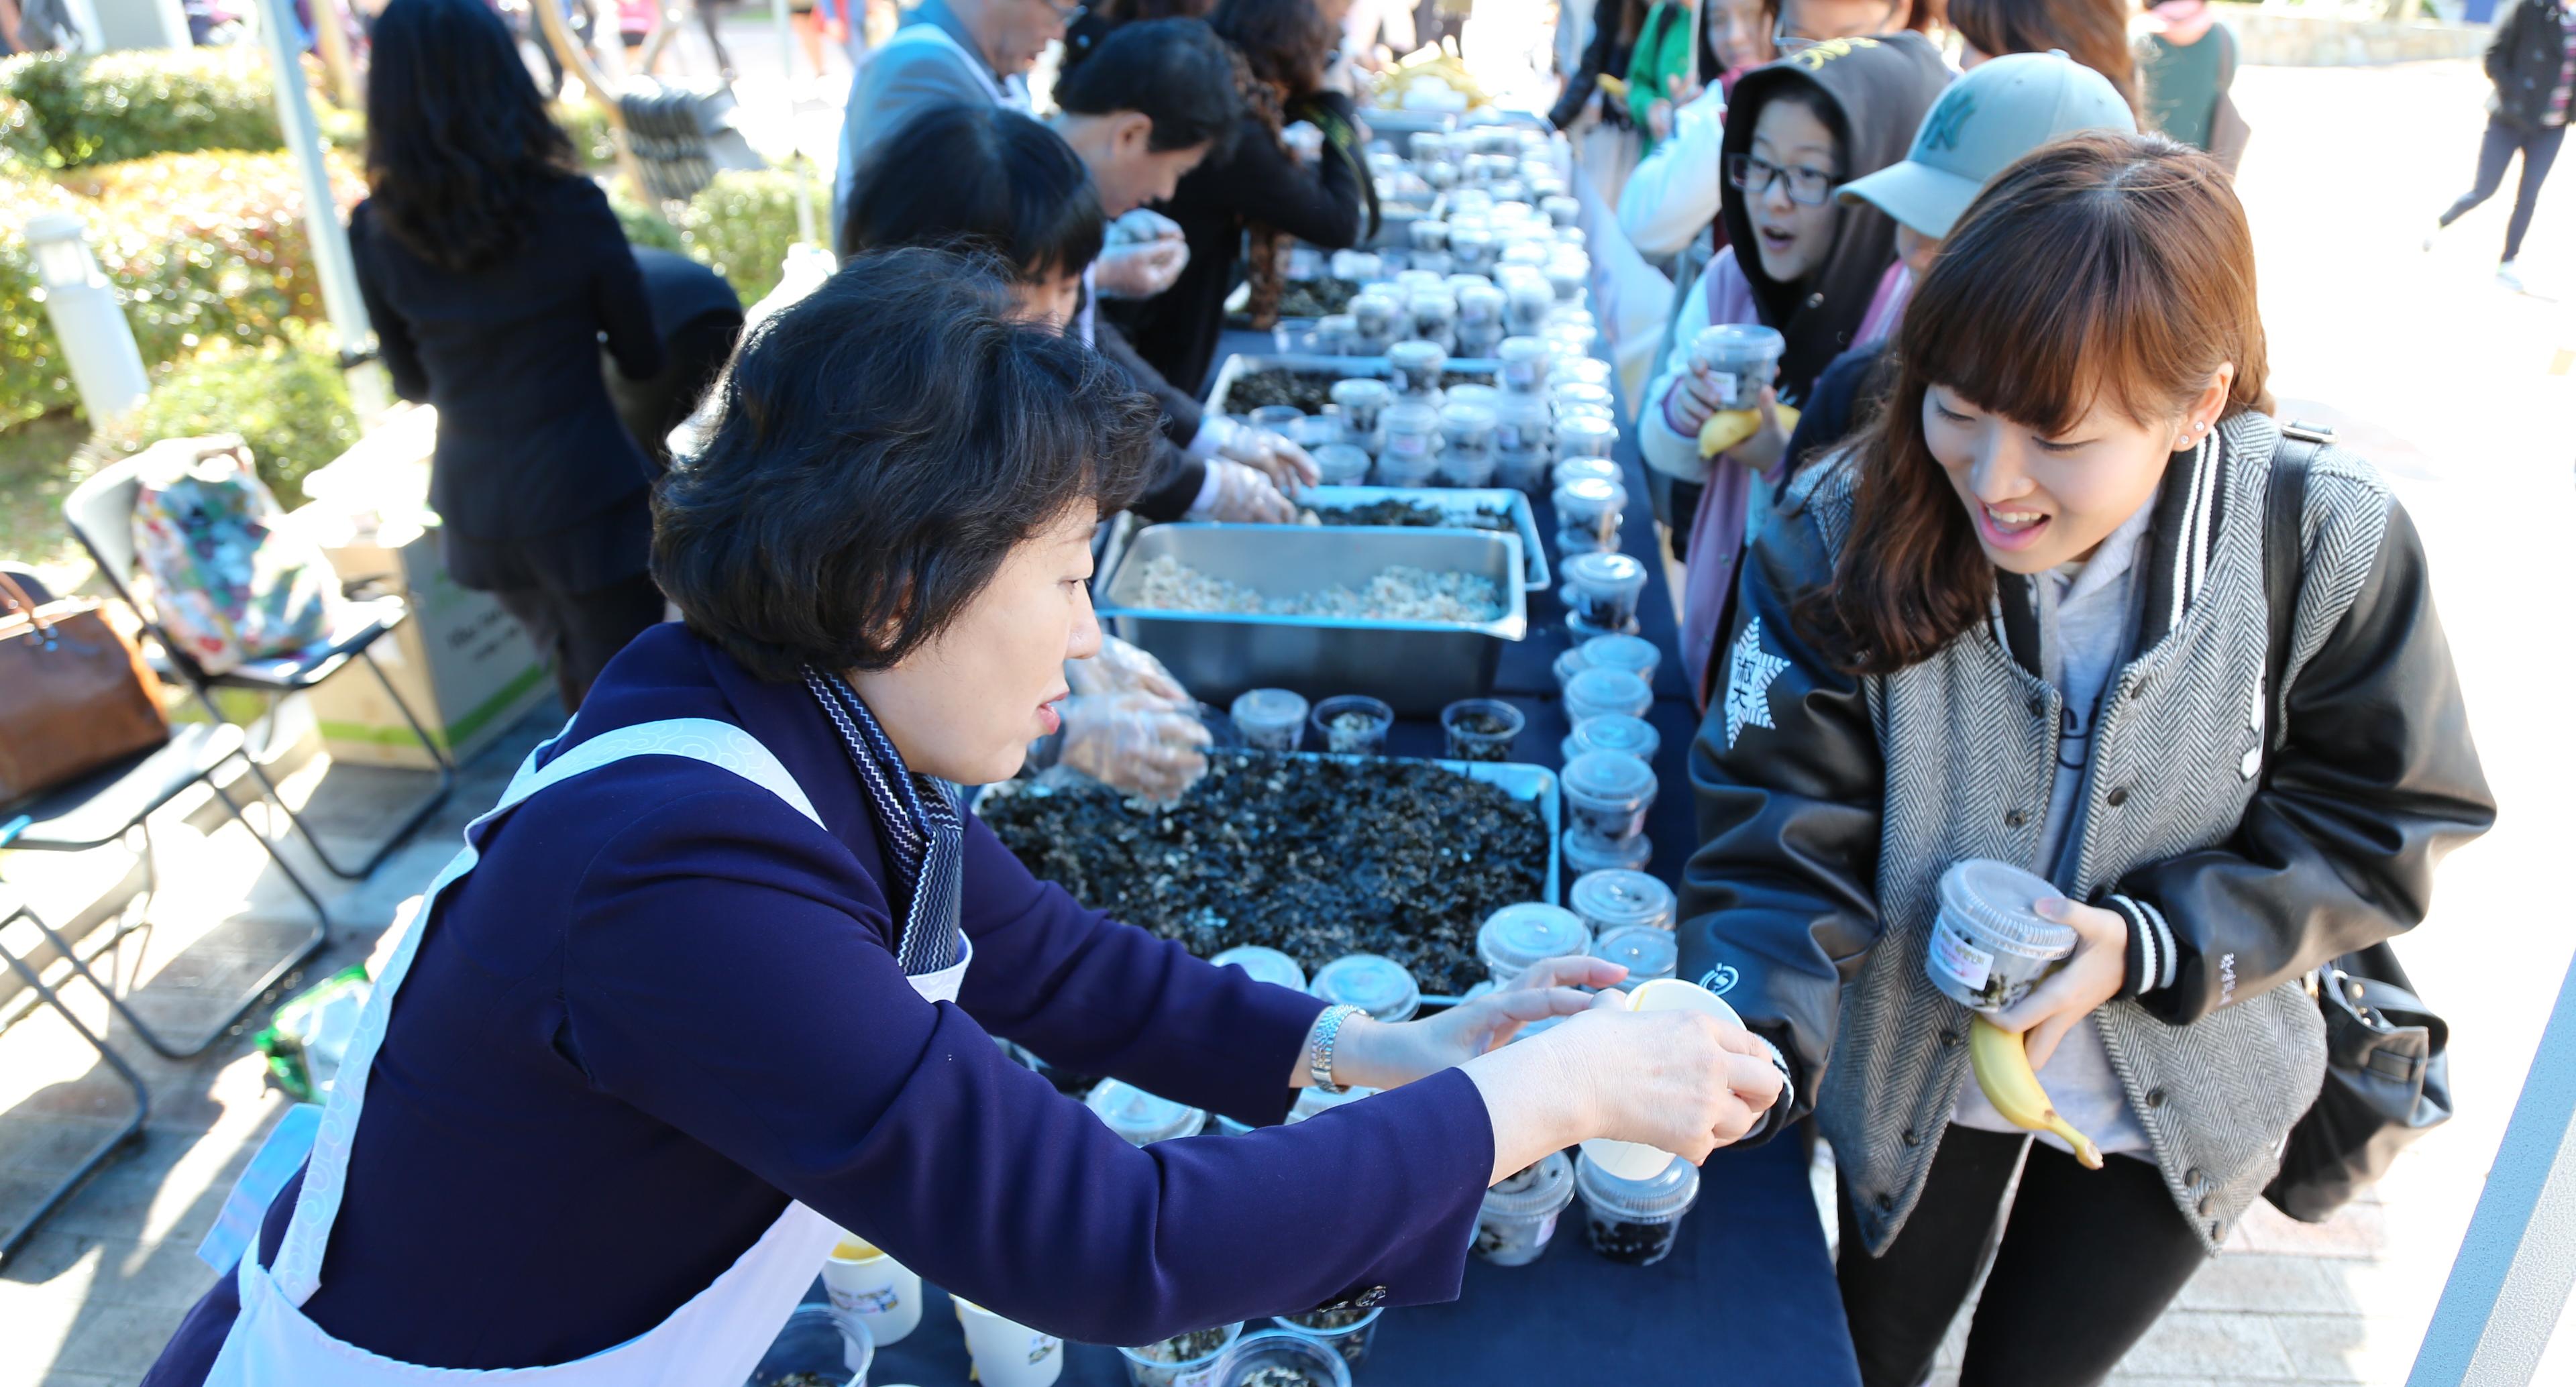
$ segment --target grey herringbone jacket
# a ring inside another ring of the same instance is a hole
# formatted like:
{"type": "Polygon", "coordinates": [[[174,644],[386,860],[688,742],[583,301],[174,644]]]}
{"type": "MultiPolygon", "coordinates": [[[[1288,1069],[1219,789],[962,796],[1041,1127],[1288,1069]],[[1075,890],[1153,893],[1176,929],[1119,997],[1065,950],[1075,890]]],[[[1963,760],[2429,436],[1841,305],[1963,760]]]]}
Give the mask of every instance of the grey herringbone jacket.
{"type": "MultiPolygon", "coordinates": [[[[2267,767],[2261,749],[2269,621],[2262,561],[2264,502],[2278,430],[2247,412],[2169,469],[2142,562],[2143,611],[2131,658],[2105,688],[2066,893],[2119,909],[2132,924],[2128,988],[2093,1018],[2177,1206],[2213,1250],[2273,1176],[2285,1135],[2314,1099],[2324,1069],[2323,1027],[2302,978],[2323,961],[2410,929],[2425,914],[2434,862],[2493,818],[2413,528],[2370,466],[2330,448],[2311,465],[2303,515],[2304,564],[2290,653],[2285,739],[2267,767]]],[[[1882,677],[1845,674],[1817,650],[1792,611],[1799,597],[1825,583],[1850,535],[1852,466],[1824,464],[1800,479],[1748,559],[1725,663],[1728,679],[1691,752],[1702,842],[1683,874],[1682,976],[1703,979],[1790,1056],[1802,1101],[1811,1094],[1871,1253],[1884,1252],[1917,1200],[1967,1074],[1967,1010],[1933,988],[1924,965],[1936,877],[1950,862],[1979,856],[2026,864],[2036,855],[2056,766],[2060,696],[2044,680],[2028,580],[1999,573],[1992,619],[1921,663],[1882,677]]]]}

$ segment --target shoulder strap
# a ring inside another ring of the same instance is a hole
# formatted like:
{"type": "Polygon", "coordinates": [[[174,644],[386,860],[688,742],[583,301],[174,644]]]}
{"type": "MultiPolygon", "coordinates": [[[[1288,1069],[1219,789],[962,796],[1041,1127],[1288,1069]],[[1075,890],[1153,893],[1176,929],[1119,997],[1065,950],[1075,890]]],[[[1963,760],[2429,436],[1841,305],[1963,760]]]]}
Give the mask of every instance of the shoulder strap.
{"type": "Polygon", "coordinates": [[[2282,425],[2267,486],[2263,552],[2268,620],[2268,641],[2264,688],[2265,710],[2264,748],[2267,753],[2280,745],[2286,730],[2286,679],[2304,565],[2303,512],[2309,470],[2314,460],[2335,437],[2329,429],[2295,422],[2282,425]]]}

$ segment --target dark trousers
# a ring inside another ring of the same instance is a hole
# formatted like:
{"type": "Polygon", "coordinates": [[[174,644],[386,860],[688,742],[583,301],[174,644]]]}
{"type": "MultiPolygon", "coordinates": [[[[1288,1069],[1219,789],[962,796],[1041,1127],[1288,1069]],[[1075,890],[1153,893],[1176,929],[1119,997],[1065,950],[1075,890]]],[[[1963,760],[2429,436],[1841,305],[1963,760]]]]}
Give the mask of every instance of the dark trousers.
{"type": "Polygon", "coordinates": [[[2114,1154],[2101,1171],[2086,1171],[2072,1157],[2022,1136],[1950,1126],[1943,1135],[1924,1193],[1884,1257],[1868,1256],[1843,1191],[1838,1277],[1865,1387],[1916,1387],[1930,1375],[1942,1340],[1990,1248],[1995,1258],[1969,1336],[1959,1387],[2088,1387],[2105,1379],[2207,1257],[2150,1161],[2114,1154]],[[2030,1147],[2018,1191],[2007,1211],[2004,1196],[2025,1143],[2030,1147]]]}
{"type": "Polygon", "coordinates": [[[2566,134],[2566,126],[2521,127],[2491,114],[2481,142],[2474,186],[2442,215],[2439,223],[2445,227],[2495,194],[2501,186],[2508,165],[2517,149],[2522,153],[2523,163],[2501,258],[2508,262],[2516,259],[2533,216],[2536,203],[2566,134]]]}
{"type": "Polygon", "coordinates": [[[662,619],[665,599],[647,574],[638,574],[596,590],[575,593],[548,586],[496,590],[493,596],[524,628],[553,673],[566,711],[575,711],[602,669],[630,640],[662,619]]]}

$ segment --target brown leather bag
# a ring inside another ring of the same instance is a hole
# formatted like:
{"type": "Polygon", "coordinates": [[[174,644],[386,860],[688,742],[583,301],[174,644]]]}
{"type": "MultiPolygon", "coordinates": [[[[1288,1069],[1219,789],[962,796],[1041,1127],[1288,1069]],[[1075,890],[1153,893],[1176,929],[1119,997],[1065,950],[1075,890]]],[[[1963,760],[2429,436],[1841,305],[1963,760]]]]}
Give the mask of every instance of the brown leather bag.
{"type": "Polygon", "coordinates": [[[168,741],[168,725],[153,691],[154,681],[135,646],[103,618],[95,599],[63,599],[38,608],[18,584],[0,572],[0,804],[68,782],[88,772],[168,741]]]}

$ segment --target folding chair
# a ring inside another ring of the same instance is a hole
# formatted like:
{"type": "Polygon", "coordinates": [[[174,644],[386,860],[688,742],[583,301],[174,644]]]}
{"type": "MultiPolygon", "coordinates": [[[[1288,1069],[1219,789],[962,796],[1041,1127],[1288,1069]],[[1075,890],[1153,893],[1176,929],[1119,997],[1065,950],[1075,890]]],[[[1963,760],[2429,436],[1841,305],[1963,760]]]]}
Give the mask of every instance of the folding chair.
{"type": "MultiPolygon", "coordinates": [[[[244,730],[228,722],[176,724],[168,743],[73,782],[0,807],[0,849],[77,852],[118,843],[140,829],[146,905],[138,918],[115,925],[115,940],[147,927],[160,886],[148,817],[201,782],[261,846],[314,913],[314,924],[292,949],[236,1000],[203,1036],[184,1046],[167,1040],[147,1024],[64,936],[20,902],[12,913],[29,921],[77,974],[99,989],[119,1015],[154,1052],[175,1061],[190,1058],[207,1050],[272,987],[319,952],[328,939],[329,920],[321,900],[215,778],[216,772],[235,758],[255,770],[257,764],[246,754],[244,730]]],[[[0,946],[0,952],[21,975],[32,975],[31,965],[0,946]]]]}
{"type": "MultiPolygon", "coordinates": [[[[140,1138],[149,1110],[148,1090],[135,1070],[82,1022],[44,982],[36,969],[1,946],[0,956],[44,1004],[57,1011],[80,1037],[96,1049],[135,1096],[132,1116],[121,1129],[94,1147],[65,1178],[40,1200],[33,1212],[16,1226],[0,1234],[0,1265],[5,1265],[48,1216],[118,1150],[140,1138]]],[[[0,888],[0,930],[18,918],[35,919],[18,897],[0,888]]]]}
{"type": "Polygon", "coordinates": [[[351,601],[340,630],[298,655],[249,662],[222,675],[208,674],[164,628],[155,609],[137,597],[130,580],[137,563],[131,527],[142,462],[138,457],[113,464],[81,484],[65,502],[66,522],[116,594],[143,622],[158,644],[168,672],[186,684],[211,718],[225,721],[211,694],[220,687],[261,692],[270,702],[262,719],[261,747],[264,754],[281,697],[315,687],[356,660],[367,666],[437,767],[438,785],[356,870],[342,867],[277,788],[257,756],[246,757],[256,777],[327,870],[344,879],[364,879],[445,803],[456,781],[456,765],[390,681],[372,653],[372,645],[407,619],[407,607],[400,596],[351,601]]]}

